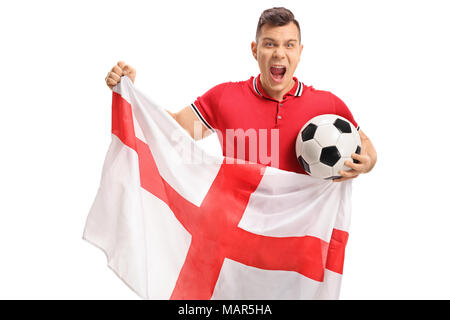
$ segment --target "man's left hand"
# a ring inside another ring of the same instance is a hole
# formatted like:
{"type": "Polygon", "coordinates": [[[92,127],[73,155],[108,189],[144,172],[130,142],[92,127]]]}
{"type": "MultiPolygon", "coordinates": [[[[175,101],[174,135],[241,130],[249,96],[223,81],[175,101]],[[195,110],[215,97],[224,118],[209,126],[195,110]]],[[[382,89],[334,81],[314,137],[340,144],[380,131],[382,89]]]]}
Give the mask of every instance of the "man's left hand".
{"type": "Polygon", "coordinates": [[[348,160],[343,164],[352,170],[342,170],[338,172],[343,178],[333,179],[333,182],[340,182],[358,177],[362,173],[366,173],[372,170],[375,165],[377,161],[377,153],[372,143],[368,137],[359,129],[359,133],[361,140],[361,154],[352,153],[351,158],[360,162],[355,164],[353,161],[348,160]]]}
{"type": "Polygon", "coordinates": [[[369,172],[371,168],[371,158],[367,155],[361,155],[354,153],[353,152],[352,157],[352,158],[360,162],[358,163],[353,163],[355,162],[349,160],[345,161],[344,165],[352,169],[344,171],[344,170],[339,171],[339,174],[343,177],[338,179],[333,179],[333,182],[341,182],[347,180],[353,179],[359,176],[359,174],[369,172]]]}

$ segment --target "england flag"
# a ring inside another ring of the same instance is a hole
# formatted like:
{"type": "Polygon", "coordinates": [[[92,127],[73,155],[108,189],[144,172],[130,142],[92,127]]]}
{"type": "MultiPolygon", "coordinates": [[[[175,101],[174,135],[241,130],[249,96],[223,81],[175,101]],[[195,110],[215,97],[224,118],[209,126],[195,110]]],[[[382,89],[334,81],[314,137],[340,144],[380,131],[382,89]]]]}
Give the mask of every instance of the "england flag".
{"type": "Polygon", "coordinates": [[[124,77],[113,89],[112,108],[112,141],[106,156],[99,189],[87,219],[83,239],[103,250],[106,255],[108,266],[133,290],[143,299],[337,299],[339,295],[351,212],[351,180],[338,183],[248,162],[238,163],[224,157],[213,156],[203,150],[173,118],[134,87],[128,77],[124,77]]]}

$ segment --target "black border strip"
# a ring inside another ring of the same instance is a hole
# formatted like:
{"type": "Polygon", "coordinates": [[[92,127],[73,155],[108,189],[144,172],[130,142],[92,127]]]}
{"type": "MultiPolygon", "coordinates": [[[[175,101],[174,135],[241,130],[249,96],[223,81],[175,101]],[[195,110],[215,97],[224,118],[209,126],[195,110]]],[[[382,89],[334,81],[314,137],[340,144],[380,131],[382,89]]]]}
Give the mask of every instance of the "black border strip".
{"type": "Polygon", "coordinates": [[[259,92],[259,91],[257,87],[257,77],[255,77],[253,83],[255,91],[261,96],[263,95],[259,92]]]}
{"type": "Polygon", "coordinates": [[[303,86],[302,82],[298,81],[299,84],[296,94],[297,97],[301,96],[303,90],[303,86]]]}

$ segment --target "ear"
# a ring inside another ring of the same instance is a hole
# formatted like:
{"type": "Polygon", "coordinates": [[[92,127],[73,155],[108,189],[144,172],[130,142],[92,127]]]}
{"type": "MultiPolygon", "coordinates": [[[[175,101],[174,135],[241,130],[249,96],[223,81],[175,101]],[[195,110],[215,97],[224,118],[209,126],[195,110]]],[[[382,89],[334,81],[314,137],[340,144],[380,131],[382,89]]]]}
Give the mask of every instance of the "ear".
{"type": "Polygon", "coordinates": [[[251,44],[251,48],[252,54],[257,61],[257,44],[254,40],[251,44]]]}
{"type": "Polygon", "coordinates": [[[301,56],[303,49],[303,44],[300,44],[299,51],[300,49],[299,55],[301,56]]]}

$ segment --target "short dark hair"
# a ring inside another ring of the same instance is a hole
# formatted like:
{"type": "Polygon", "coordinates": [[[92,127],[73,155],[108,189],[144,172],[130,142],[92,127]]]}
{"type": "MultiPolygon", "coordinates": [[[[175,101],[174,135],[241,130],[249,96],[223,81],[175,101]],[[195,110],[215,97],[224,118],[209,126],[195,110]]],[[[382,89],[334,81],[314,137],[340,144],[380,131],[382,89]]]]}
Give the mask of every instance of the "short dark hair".
{"type": "Polygon", "coordinates": [[[290,10],[283,7],[272,7],[274,8],[264,10],[261,15],[258,22],[256,33],[256,41],[257,43],[261,32],[261,29],[264,24],[268,24],[274,26],[283,26],[288,24],[292,22],[296,25],[299,31],[299,42],[301,42],[301,36],[300,27],[298,22],[295,18],[293,13],[290,10]]]}

